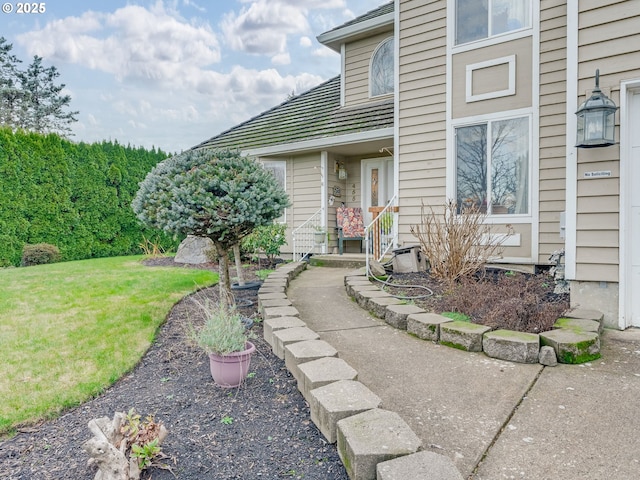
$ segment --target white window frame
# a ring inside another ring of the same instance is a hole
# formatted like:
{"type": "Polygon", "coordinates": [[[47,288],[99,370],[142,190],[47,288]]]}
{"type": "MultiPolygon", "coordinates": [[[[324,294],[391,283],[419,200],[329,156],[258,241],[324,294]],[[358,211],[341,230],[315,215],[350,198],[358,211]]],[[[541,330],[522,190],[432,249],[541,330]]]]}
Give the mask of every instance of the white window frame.
{"type": "MultiPolygon", "coordinates": [[[[282,167],[284,181],[282,186],[286,193],[287,191],[287,161],[278,159],[260,159],[260,162],[265,169],[272,169],[272,167],[282,167]]],[[[274,220],[278,223],[287,223],[287,214],[286,216],[287,209],[285,209],[283,215],[274,220]]]]}
{"type": "Polygon", "coordinates": [[[390,73],[394,79],[395,79],[395,66],[396,62],[395,49],[395,45],[394,36],[389,36],[380,42],[375,49],[370,58],[368,74],[369,92],[369,98],[379,98],[390,95],[393,95],[395,90],[395,80],[392,83],[392,90],[381,94],[373,94],[373,81],[372,83],[374,61],[378,52],[386,43],[390,41],[394,42],[394,47],[391,51],[391,54],[393,62],[393,68],[390,73]]]}
{"type": "MultiPolygon", "coordinates": [[[[535,0],[529,0],[529,4],[530,14],[529,12],[530,25],[519,29],[493,35],[488,34],[488,36],[484,38],[458,44],[455,43],[457,24],[457,5],[456,0],[448,0],[448,12],[452,12],[448,16],[448,22],[452,25],[451,46],[454,53],[457,53],[517,39],[527,37],[532,35],[533,27],[536,23],[536,18],[534,6],[539,3],[535,0]]],[[[490,31],[490,26],[488,23],[488,31],[490,31]]],[[[487,21],[490,21],[490,13],[487,21]]]]}
{"type": "Polygon", "coordinates": [[[515,95],[516,91],[516,55],[502,57],[473,64],[466,65],[466,102],[468,103],[507,96],[515,95]],[[507,89],[474,95],[473,92],[473,75],[474,71],[505,64],[508,65],[508,84],[507,89]]]}
{"type": "MultiPolygon", "coordinates": [[[[534,173],[538,167],[537,156],[534,151],[533,122],[533,113],[531,108],[470,117],[452,120],[450,126],[451,130],[450,139],[451,143],[448,148],[450,152],[448,163],[447,188],[447,197],[457,201],[457,160],[456,137],[455,133],[457,128],[491,123],[500,121],[526,117],[528,121],[529,134],[528,143],[529,152],[528,171],[528,191],[527,195],[528,207],[528,214],[492,214],[486,216],[485,223],[490,224],[531,224],[536,217],[537,207],[537,195],[534,190],[537,186],[537,177],[534,173]]],[[[491,192],[487,184],[487,195],[491,192]]],[[[487,169],[491,166],[488,160],[487,169]]],[[[486,135],[490,135],[489,127],[486,135]]]]}

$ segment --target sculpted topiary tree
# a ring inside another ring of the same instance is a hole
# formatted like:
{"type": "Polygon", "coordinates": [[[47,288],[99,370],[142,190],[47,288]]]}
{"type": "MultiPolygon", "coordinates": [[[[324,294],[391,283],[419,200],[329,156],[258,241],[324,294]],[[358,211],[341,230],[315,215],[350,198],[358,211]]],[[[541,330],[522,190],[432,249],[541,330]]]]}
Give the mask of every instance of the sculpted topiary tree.
{"type": "Polygon", "coordinates": [[[215,245],[220,267],[220,301],[229,305],[232,300],[229,273],[229,251],[256,227],[268,224],[280,216],[288,205],[288,197],[275,178],[256,161],[233,152],[205,149],[193,151],[188,151],[159,163],[146,177],[132,203],[133,210],[140,220],[147,225],[177,235],[196,235],[210,238],[215,245]]]}

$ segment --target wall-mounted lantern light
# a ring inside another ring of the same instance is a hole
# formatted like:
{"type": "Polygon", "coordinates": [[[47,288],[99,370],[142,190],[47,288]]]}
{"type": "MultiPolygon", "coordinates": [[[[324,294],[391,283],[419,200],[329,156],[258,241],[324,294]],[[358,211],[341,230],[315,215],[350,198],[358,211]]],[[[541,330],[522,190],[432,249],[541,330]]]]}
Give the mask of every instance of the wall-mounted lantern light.
{"type": "Polygon", "coordinates": [[[606,96],[599,88],[599,70],[596,70],[595,87],[590,98],[580,105],[576,113],[577,117],[577,140],[576,147],[583,148],[588,148],[608,146],[615,144],[615,113],[618,108],[613,101],[606,96]]]}
{"type": "Polygon", "coordinates": [[[339,164],[338,173],[338,177],[340,180],[344,180],[347,179],[348,175],[347,176],[347,171],[343,163],[341,163],[339,164]]]}

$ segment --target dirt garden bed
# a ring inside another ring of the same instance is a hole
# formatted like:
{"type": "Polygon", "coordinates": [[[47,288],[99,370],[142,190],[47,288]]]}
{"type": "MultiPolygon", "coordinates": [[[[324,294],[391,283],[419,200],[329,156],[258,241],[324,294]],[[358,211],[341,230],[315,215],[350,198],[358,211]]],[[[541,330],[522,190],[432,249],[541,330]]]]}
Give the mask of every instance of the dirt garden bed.
{"type": "MultiPolygon", "coordinates": [[[[308,407],[298,390],[295,380],[263,340],[261,322],[256,322],[253,327],[258,352],[252,357],[251,376],[241,388],[228,390],[215,387],[210,375],[207,356],[186,340],[184,328],[188,322],[197,323],[198,310],[188,297],[173,307],[155,341],[135,369],[98,397],[68,411],[57,419],[22,428],[14,438],[0,442],[0,478],[13,480],[42,479],[87,479],[95,477],[96,467],[87,466],[88,457],[81,447],[91,436],[86,424],[92,419],[103,416],[112,417],[115,411],[127,411],[132,407],[143,415],[152,414],[168,428],[170,434],[161,448],[167,457],[160,461],[166,468],[153,467],[143,472],[143,479],[285,479],[347,480],[347,476],[334,445],[327,444],[310,419],[308,407]]],[[[243,314],[255,318],[257,310],[257,290],[242,290],[235,293],[243,314]]],[[[217,286],[201,291],[197,295],[217,300],[217,286]]],[[[150,263],[164,265],[173,264],[172,259],[160,259],[150,263]]],[[[253,268],[247,270],[247,280],[255,280],[253,268]]],[[[198,267],[217,269],[215,264],[198,267]]]]}
{"type": "Polygon", "coordinates": [[[468,316],[471,322],[488,326],[494,329],[504,329],[532,333],[539,333],[551,330],[555,322],[570,306],[568,293],[554,293],[555,285],[552,278],[547,273],[530,274],[498,269],[487,269],[472,277],[460,280],[452,290],[426,273],[415,273],[393,274],[388,282],[399,286],[394,287],[386,286],[385,290],[394,295],[413,297],[410,301],[421,308],[438,313],[447,312],[454,312],[468,316]],[[426,288],[434,293],[429,296],[426,288]]]}

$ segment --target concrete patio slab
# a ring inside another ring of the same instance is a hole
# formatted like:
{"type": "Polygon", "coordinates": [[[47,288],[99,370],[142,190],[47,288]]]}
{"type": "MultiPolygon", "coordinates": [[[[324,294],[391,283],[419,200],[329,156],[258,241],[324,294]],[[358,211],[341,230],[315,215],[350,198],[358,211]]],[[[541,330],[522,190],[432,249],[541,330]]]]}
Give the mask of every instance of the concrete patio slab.
{"type": "Polygon", "coordinates": [[[513,416],[479,468],[474,478],[478,480],[492,480],[506,478],[531,479],[567,479],[576,480],[585,478],[619,480],[639,478],[640,468],[640,437],[638,433],[638,400],[640,396],[640,330],[634,329],[622,332],[605,329],[602,338],[602,358],[583,365],[561,365],[551,368],[546,368],[513,416]]]}

